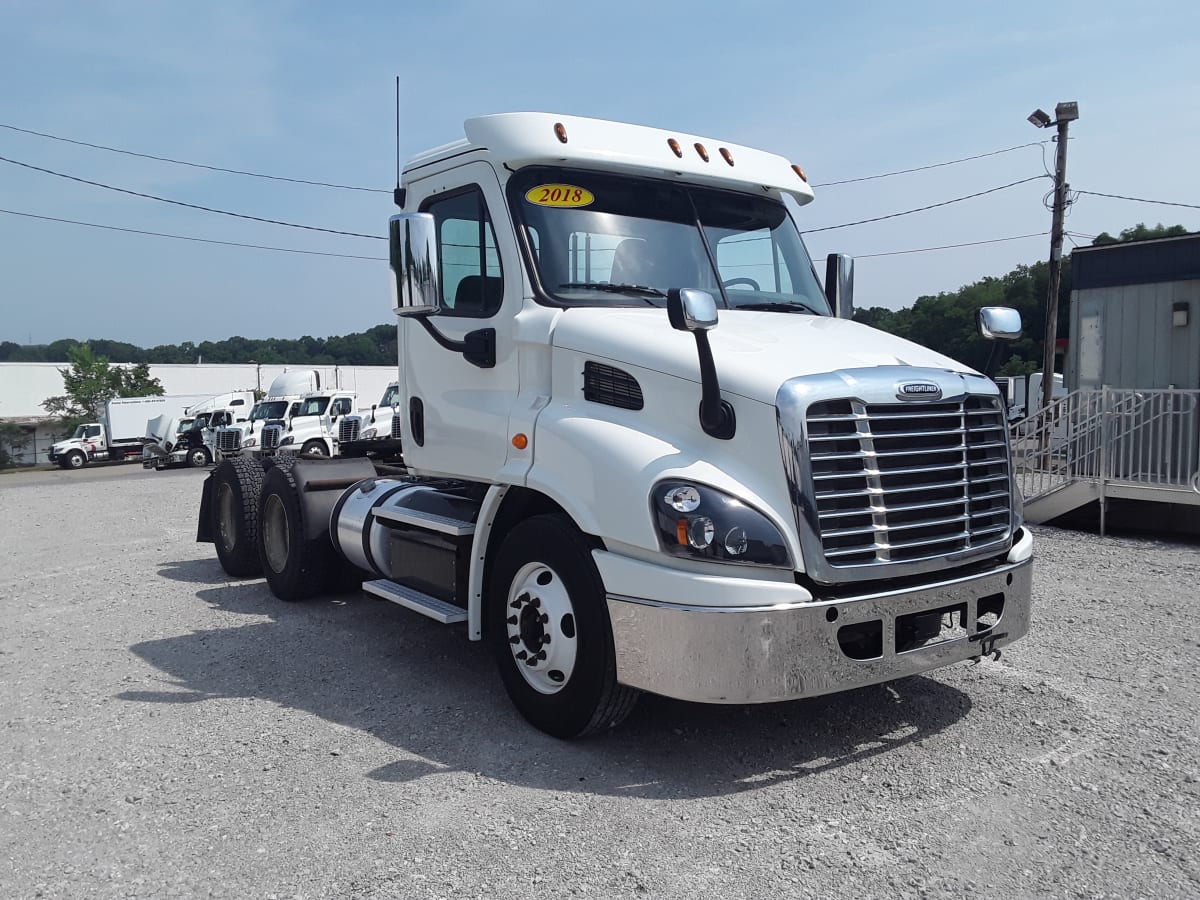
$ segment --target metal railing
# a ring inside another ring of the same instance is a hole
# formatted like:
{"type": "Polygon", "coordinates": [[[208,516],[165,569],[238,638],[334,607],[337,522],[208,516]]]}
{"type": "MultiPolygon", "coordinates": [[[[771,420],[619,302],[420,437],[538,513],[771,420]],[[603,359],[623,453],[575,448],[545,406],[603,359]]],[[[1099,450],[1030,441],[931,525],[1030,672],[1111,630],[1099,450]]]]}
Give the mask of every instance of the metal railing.
{"type": "Polygon", "coordinates": [[[1011,432],[1015,476],[1027,503],[1074,482],[1084,481],[1097,485],[1102,502],[1110,484],[1165,491],[1161,498],[1170,501],[1170,492],[1200,493],[1200,391],[1175,389],[1143,390],[1104,388],[1079,390],[1053,401],[1049,406],[1013,424],[1011,432]]]}

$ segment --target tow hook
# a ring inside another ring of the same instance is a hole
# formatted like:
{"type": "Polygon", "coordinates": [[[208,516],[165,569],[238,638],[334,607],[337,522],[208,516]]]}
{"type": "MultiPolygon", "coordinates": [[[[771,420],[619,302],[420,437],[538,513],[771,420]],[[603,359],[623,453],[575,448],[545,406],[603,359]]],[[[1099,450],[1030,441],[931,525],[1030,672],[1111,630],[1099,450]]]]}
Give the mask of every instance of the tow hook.
{"type": "Polygon", "coordinates": [[[992,655],[994,661],[998,661],[1002,655],[1001,650],[995,647],[995,643],[1001,639],[1007,637],[1007,632],[997,633],[991,630],[987,630],[968,636],[968,641],[973,642],[979,642],[981,651],[980,657],[992,655]]]}

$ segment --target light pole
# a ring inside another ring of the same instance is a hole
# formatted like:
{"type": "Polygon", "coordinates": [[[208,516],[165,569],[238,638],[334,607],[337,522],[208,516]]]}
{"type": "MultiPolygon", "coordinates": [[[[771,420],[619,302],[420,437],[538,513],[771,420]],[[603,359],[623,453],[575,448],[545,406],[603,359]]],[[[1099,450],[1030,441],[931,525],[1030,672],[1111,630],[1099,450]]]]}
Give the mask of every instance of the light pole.
{"type": "Polygon", "coordinates": [[[1038,128],[1057,127],[1056,141],[1057,145],[1048,292],[1046,307],[1045,340],[1043,360],[1042,409],[1049,407],[1053,394],[1054,364],[1057,336],[1058,303],[1063,235],[1063,224],[1068,188],[1066,180],[1066,161],[1069,123],[1078,119],[1078,103],[1072,101],[1058,103],[1055,108],[1056,119],[1052,122],[1049,115],[1040,109],[1035,110],[1027,119],[1038,128]]]}

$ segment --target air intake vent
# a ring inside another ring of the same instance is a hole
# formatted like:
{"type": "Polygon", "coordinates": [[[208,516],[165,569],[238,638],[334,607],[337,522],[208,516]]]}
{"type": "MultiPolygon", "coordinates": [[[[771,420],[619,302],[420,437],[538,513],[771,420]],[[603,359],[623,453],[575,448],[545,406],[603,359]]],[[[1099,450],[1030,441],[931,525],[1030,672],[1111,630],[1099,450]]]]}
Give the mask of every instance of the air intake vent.
{"type": "Polygon", "coordinates": [[[241,434],[239,430],[233,429],[220,429],[217,433],[217,448],[222,452],[232,452],[240,449],[241,439],[241,434]]]}
{"type": "Polygon", "coordinates": [[[276,424],[269,424],[263,427],[261,442],[263,450],[275,450],[279,445],[283,429],[282,425],[276,424]]]}
{"type": "Polygon", "coordinates": [[[645,406],[642,391],[636,379],[628,373],[616,368],[589,361],[584,364],[584,395],[587,400],[626,409],[640,410],[645,406]]]}

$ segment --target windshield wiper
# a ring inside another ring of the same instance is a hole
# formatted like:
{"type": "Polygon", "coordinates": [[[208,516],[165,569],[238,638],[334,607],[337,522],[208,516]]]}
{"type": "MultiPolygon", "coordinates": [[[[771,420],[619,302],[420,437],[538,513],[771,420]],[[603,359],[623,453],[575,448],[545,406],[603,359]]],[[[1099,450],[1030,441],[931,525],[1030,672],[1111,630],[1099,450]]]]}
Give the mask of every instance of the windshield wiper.
{"type": "Polygon", "coordinates": [[[749,303],[737,304],[733,309],[742,309],[758,311],[789,312],[814,313],[812,309],[802,304],[783,302],[759,302],[757,303],[749,303]]]}
{"type": "Polygon", "coordinates": [[[604,292],[619,293],[638,293],[652,296],[665,297],[665,293],[655,288],[648,286],[629,284],[595,283],[578,282],[560,283],[559,288],[591,289],[604,292]]]}

